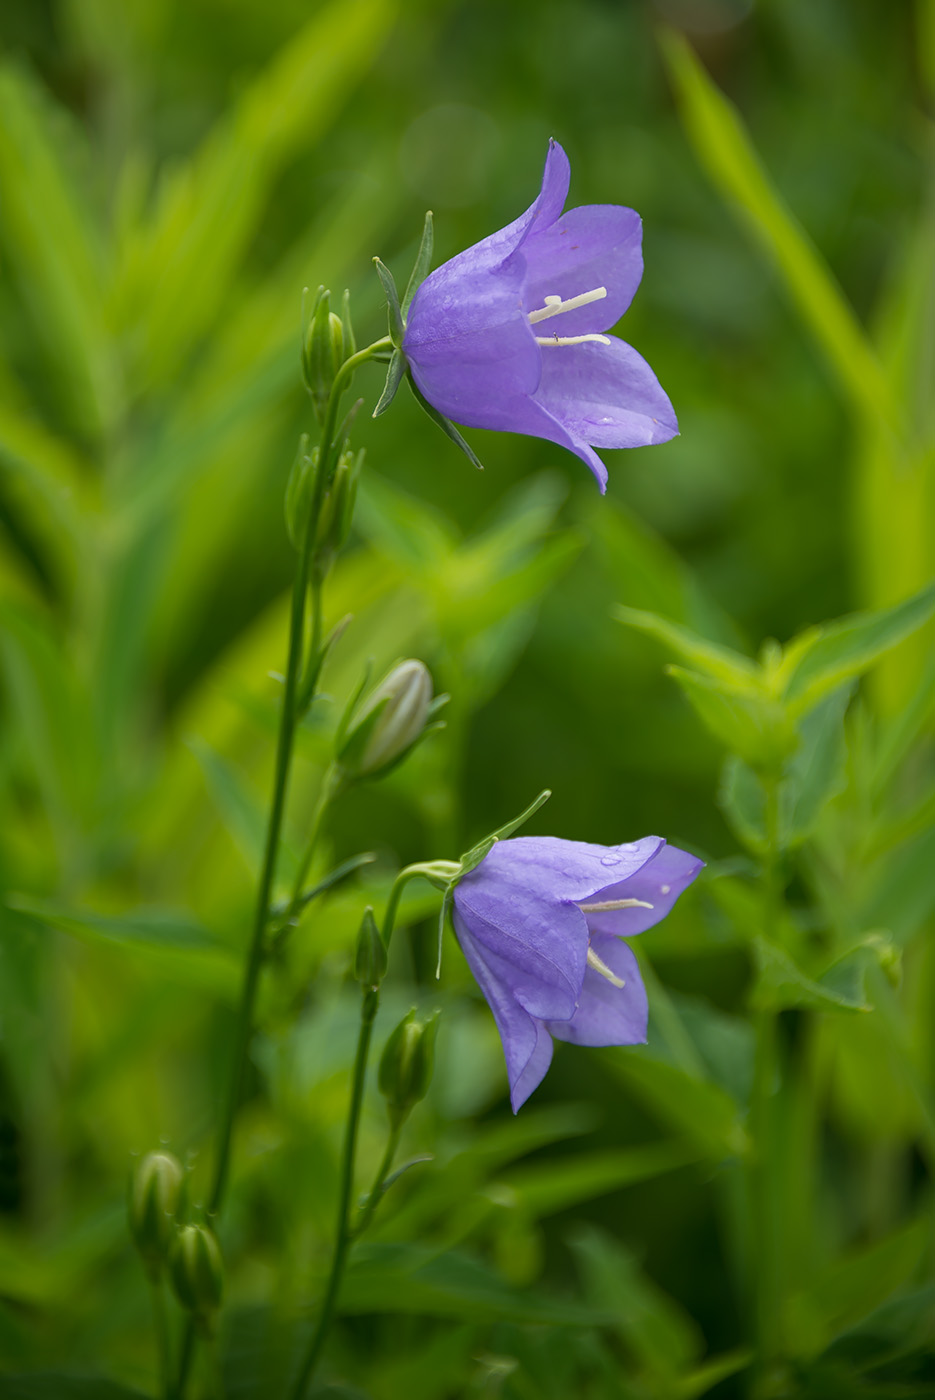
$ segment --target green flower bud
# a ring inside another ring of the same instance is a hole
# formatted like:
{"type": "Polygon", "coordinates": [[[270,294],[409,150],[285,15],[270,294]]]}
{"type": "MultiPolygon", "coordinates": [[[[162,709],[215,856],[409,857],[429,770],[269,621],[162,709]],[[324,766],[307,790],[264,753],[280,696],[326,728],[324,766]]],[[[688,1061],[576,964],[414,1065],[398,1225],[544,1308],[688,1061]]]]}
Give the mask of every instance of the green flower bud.
{"type": "Polygon", "coordinates": [[[403,1019],[389,1037],[381,1057],[378,1078],[379,1090],[386,1097],[392,1126],[397,1129],[406,1118],[415,1104],[423,1099],[429,1088],[434,1068],[434,1049],[439,1015],[437,1011],[426,1019],[418,1019],[414,1008],[403,1019]]]}
{"type": "Polygon", "coordinates": [[[384,977],[387,967],[387,951],[381,934],[374,917],[372,907],[368,906],[364,914],[358,934],[355,955],[355,976],[362,986],[378,986],[384,977]]]}
{"type": "Polygon", "coordinates": [[[359,477],[364,457],[364,450],[354,453],[345,451],[341,456],[331,481],[323,497],[315,537],[315,558],[320,572],[326,572],[334,558],[346,542],[352,521],[356,500],[359,477]]]}
{"type": "Polygon", "coordinates": [[[176,1232],[176,1219],[181,1199],[184,1181],[184,1169],[172,1154],[160,1151],[146,1154],[137,1165],[131,1177],[128,1201],[128,1219],[131,1236],[149,1272],[158,1274],[166,1261],[176,1232]]]}
{"type": "Polygon", "coordinates": [[[170,1256],[170,1275],[173,1288],[180,1303],[201,1324],[207,1326],[220,1304],[223,1291],[223,1265],[220,1249],[214,1233],[206,1226],[198,1224],[186,1224],[179,1229],[170,1256]]]}
{"type": "Polygon", "coordinates": [[[323,424],[336,374],[346,358],[345,333],[342,318],[330,311],[330,292],[320,286],[304,340],[302,358],[303,377],[310,394],[318,422],[323,424]]]}
{"type": "Polygon", "coordinates": [[[306,433],[300,438],[296,456],[287,483],[284,508],[286,525],[291,543],[298,550],[302,550],[316,474],[318,456],[317,449],[309,455],[308,449],[309,439],[306,433]]]}
{"type": "Polygon", "coordinates": [[[432,708],[432,680],[427,668],[419,660],[406,660],[391,671],[371,694],[340,746],[336,757],[348,776],[359,778],[380,776],[398,763],[422,736],[432,708]]]}

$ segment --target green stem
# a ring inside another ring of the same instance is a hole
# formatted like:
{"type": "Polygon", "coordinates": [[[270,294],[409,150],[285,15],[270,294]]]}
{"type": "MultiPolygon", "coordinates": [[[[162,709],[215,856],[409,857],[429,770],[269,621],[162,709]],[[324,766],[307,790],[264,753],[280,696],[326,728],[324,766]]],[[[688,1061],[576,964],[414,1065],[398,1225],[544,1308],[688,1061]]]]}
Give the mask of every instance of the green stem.
{"type": "Polygon", "coordinates": [[[171,1372],[171,1351],[168,1318],[164,1290],[161,1278],[157,1276],[150,1276],[149,1280],[153,1315],[153,1320],[157,1357],[158,1393],[160,1397],[168,1397],[170,1392],[171,1372]]]}
{"type": "MultiPolygon", "coordinates": [[[[338,370],[330,395],[319,448],[320,457],[292,594],[287,671],[280,719],[273,790],[263,862],[235,1030],[233,1062],[224,1112],[219,1125],[215,1170],[207,1213],[215,1216],[221,1211],[228,1178],[233,1127],[240,1099],[253,1027],[254,1008],[264,956],[270,903],[281,832],[297,716],[297,692],[301,673],[306,604],[311,584],[312,604],[312,658],[317,655],[321,645],[321,580],[313,572],[314,542],[323,499],[330,476],[331,461],[337,447],[334,438],[340,399],[356,368],[392,344],[387,336],[350,357],[338,370]]],[[[195,1348],[195,1327],[190,1318],[184,1331],[175,1396],[182,1400],[195,1348]]],[[[309,704],[312,694],[302,697],[309,704]]]]}
{"type": "MultiPolygon", "coordinates": [[[[750,1176],[751,1236],[754,1248],[751,1260],[755,1301],[754,1327],[757,1340],[757,1375],[754,1394],[765,1397],[771,1394],[772,1378],[781,1359],[781,1292],[779,1274],[780,1240],[782,1225],[779,1215],[780,1203],[775,1194],[774,1125],[776,1080],[778,1065],[777,1040],[777,1015],[772,1009],[757,1010],[754,1017],[755,1044],[750,1122],[753,1149],[750,1176]]],[[[778,776],[764,775],[766,848],[763,865],[763,932],[773,941],[779,934],[782,898],[779,791],[778,776]]]]}
{"type": "Polygon", "coordinates": [[[352,1088],[342,1156],[340,1191],[335,1245],[325,1294],[317,1324],[297,1378],[290,1392],[291,1400],[302,1400],[319,1360],[334,1312],[351,1237],[348,1218],[353,1182],[357,1138],[363,1098],[363,1091],[373,1025],[379,1001],[379,988],[371,987],[364,990],[361,1007],[361,1022],[353,1071],[352,1088]]]}
{"type": "Polygon", "coordinates": [[[351,1237],[356,1240],[366,1231],[385,1192],[385,1182],[395,1158],[403,1125],[399,1123],[391,1127],[385,1152],[375,1177],[373,1185],[351,1237]]]}
{"type": "Polygon", "coordinates": [[[337,371],[331,392],[321,435],[321,453],[319,479],[327,479],[330,475],[331,457],[333,452],[339,445],[334,440],[338,409],[341,398],[356,369],[383,351],[393,348],[390,337],[386,336],[352,355],[337,371]]]}
{"type": "Polygon", "coordinates": [[[301,665],[305,604],[310,564],[311,545],[314,529],[310,522],[293,587],[288,660],[278,738],[273,792],[262,868],[236,1026],[233,1065],[224,1112],[220,1125],[214,1178],[208,1205],[209,1215],[217,1215],[222,1205],[228,1177],[233,1126],[240,1100],[253,1024],[253,1016],[264,951],[264,943],[282,825],[294,737],[296,692],[301,665]]]}
{"type": "Polygon", "coordinates": [[[184,1329],[180,1356],[178,1377],[175,1388],[172,1392],[173,1400],[180,1400],[183,1395],[194,1354],[197,1332],[193,1317],[189,1313],[184,1329]]]}

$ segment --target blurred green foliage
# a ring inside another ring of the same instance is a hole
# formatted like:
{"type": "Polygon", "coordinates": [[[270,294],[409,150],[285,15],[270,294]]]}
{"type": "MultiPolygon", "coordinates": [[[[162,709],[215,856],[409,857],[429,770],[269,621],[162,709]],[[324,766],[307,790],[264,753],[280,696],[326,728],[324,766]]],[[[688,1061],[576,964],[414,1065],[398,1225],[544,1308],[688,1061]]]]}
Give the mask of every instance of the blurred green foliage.
{"type": "MultiPolygon", "coordinates": [[[[404,276],[431,206],[439,261],[508,221],[533,198],[550,134],[572,157],[572,203],[626,202],[643,215],[646,277],[620,331],[649,359],[676,406],[683,436],[668,447],[612,454],[607,499],[576,460],[537,440],[471,434],[486,471],[474,472],[404,393],[358,436],[368,453],[352,541],[328,588],[327,624],[353,614],[301,733],[280,875],[285,892],[311,816],[336,719],[364,664],[420,655],[451,699],[447,725],[380,787],[339,804],[320,873],[363,850],[377,855],[310,909],[264,991],[222,1242],[229,1275],[220,1364],[230,1398],[280,1394],[307,1321],[288,1305],[317,1298],[327,1265],[356,1011],[352,953],[364,905],[381,906],[400,862],[453,857],[548,785],[555,795],[530,829],[607,844],[655,831],[706,856],[709,872],[669,919],[640,941],[653,1016],[641,1051],[562,1049],[536,1098],[512,1119],[496,1030],[452,940],[434,984],[434,893],[407,893],[375,1035],[379,1045],[412,1004],[442,1007],[435,1083],[406,1128],[404,1154],[432,1154],[396,1184],[350,1266],[327,1362],[331,1396],[659,1397],[767,1395],[929,1395],[935,1380],[935,1043],[932,593],[935,540],[935,6],[820,0],[519,0],[342,0],[8,0],[0,14],[0,1340],[10,1400],[154,1393],[147,1282],[126,1233],[124,1197],[131,1156],[165,1143],[190,1165],[192,1201],[202,1200],[263,836],[293,562],[281,506],[297,438],[312,422],[299,371],[302,288],[350,288],[358,334],[383,333],[373,254],[404,276]],[[757,870],[778,850],[786,898],[770,910],[757,870]],[[765,1086],[755,1087],[765,1024],[776,1032],[765,1086]],[[770,1228],[750,1235],[749,1182],[770,1228]]],[[[372,1081],[362,1131],[361,1190],[383,1152],[384,1111],[372,1081]]],[[[371,408],[382,385],[370,368],[358,382],[371,408]]]]}

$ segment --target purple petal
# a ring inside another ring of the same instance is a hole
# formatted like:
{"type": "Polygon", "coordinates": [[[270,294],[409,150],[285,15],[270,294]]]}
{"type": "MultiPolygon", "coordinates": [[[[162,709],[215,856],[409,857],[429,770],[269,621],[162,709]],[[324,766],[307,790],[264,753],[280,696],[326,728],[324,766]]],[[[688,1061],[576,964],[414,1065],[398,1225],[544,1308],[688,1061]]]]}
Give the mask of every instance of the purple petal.
{"type": "Polygon", "coordinates": [[[586,973],[578,1006],[573,1017],[565,1022],[547,1021],[547,1030],[558,1039],[589,1046],[630,1045],[646,1042],[648,1010],[647,999],[635,956],[627,945],[612,937],[598,935],[591,940],[594,952],[626,984],[620,989],[589,967],[586,973]]]}
{"type": "Polygon", "coordinates": [[[420,392],[444,415],[469,426],[484,426],[488,403],[534,393],[541,371],[541,355],[531,328],[521,308],[522,262],[478,276],[471,268],[472,249],[433,274],[421,284],[412,303],[403,348],[420,392]]]}
{"type": "Polygon", "coordinates": [[[525,889],[520,896],[506,894],[502,888],[463,890],[464,882],[455,889],[454,908],[459,936],[466,930],[493,978],[531,1015],[542,1018],[570,1016],[578,999],[586,965],[588,934],[585,917],[577,906],[540,898],[534,890],[525,889]]]}
{"type": "Polygon", "coordinates": [[[460,945],[473,974],[491,1008],[503,1045],[510,1087],[511,1103],[515,1113],[542,1080],[551,1062],[552,1042],[542,1022],[529,1015],[513,998],[489,967],[486,953],[477,944],[459,916],[457,906],[453,915],[460,945]]]}
{"type": "Polygon", "coordinates": [[[496,891],[496,901],[517,902],[528,899],[531,891],[537,897],[558,903],[578,903],[614,881],[618,883],[639,871],[665,844],[662,837],[651,836],[612,847],[551,837],[533,836],[512,838],[497,842],[480,865],[462,879],[455,891],[456,901],[460,892],[480,891],[480,900],[490,891],[496,891]]]}
{"type": "Polygon", "coordinates": [[[605,286],[608,295],[601,300],[535,324],[535,334],[545,336],[555,331],[564,337],[602,331],[614,325],[627,310],[640,283],[643,267],[641,248],[642,225],[638,213],[628,208],[611,205],[581,206],[561,216],[548,228],[528,234],[521,246],[527,269],[524,306],[527,312],[543,307],[546,295],[558,295],[565,299],[605,286]]]}
{"type": "Polygon", "coordinates": [[[639,899],[653,905],[651,909],[634,908],[610,911],[588,912],[586,916],[595,949],[594,935],[634,936],[653,926],[666,916],[681,893],[694,881],[704,864],[701,860],[676,847],[665,844],[637,872],[596,892],[586,903],[598,903],[627,898],[639,899]]]}
{"type": "Polygon", "coordinates": [[[676,435],[679,428],[670,402],[646,360],[624,342],[612,336],[608,345],[592,342],[571,346],[542,347],[542,375],[535,399],[579,443],[608,448],[624,448],[664,442],[676,435]]]}

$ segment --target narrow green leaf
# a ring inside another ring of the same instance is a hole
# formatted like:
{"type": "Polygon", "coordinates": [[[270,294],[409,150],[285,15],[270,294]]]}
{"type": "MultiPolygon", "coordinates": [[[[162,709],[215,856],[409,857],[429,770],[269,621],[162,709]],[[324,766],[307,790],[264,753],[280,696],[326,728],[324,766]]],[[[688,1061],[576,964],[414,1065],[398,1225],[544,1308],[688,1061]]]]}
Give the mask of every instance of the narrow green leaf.
{"type": "Polygon", "coordinates": [[[349,1265],[341,1292],[340,1311],[346,1315],[379,1312],[410,1314],[494,1322],[512,1321],[574,1327],[598,1324],[608,1321],[606,1310],[540,1296],[529,1290],[518,1292],[506,1286],[498,1274],[468,1256],[414,1245],[366,1244],[359,1246],[349,1265]]]}
{"type": "MultiPolygon", "coordinates": [[[[227,760],[202,739],[193,736],[188,742],[204,773],[207,786],[226,827],[249,870],[254,876],[259,872],[265,846],[268,817],[265,806],[247,786],[242,777],[227,760]]],[[[284,846],[280,850],[279,873],[287,882],[293,879],[299,865],[295,853],[284,846]]]]}
{"type": "Polygon", "coordinates": [[[881,419],[893,433],[902,434],[902,422],[884,373],[848,301],[812,243],[769,180],[735,108],[716,87],[687,41],[670,28],[660,30],[660,44],[674,87],[686,133],[710,179],[727,199],[738,206],[759,245],[779,270],[803,320],[822,349],[858,416],[881,419]]]}
{"type": "Polygon", "coordinates": [[[515,1168],[502,1178],[503,1182],[518,1194],[523,1209],[536,1218],[542,1218],[594,1198],[620,1190],[627,1186],[683,1167],[699,1159],[699,1151],[683,1143],[663,1143],[633,1148],[623,1148],[565,1156],[556,1161],[515,1168]]]}
{"type": "Polygon", "coordinates": [[[722,743],[753,766],[761,768],[775,768],[794,747],[797,741],[793,727],[779,704],[765,695],[739,693],[735,688],[713,678],[688,671],[676,665],[670,665],[665,669],[677,682],[706,728],[722,743]]]}
{"type": "Polygon", "coordinates": [[[373,262],[387,300],[389,334],[392,341],[397,350],[401,350],[404,331],[404,327],[397,289],[392,273],[378,257],[374,257],[373,262]]]}
{"type": "Polygon", "coordinates": [[[765,794],[761,781],[749,765],[733,754],[726,761],[723,767],[718,792],[718,801],[737,837],[754,853],[761,854],[766,848],[765,814],[766,808],[765,794]]]}
{"type": "Polygon", "coordinates": [[[708,1157],[719,1160],[729,1156],[744,1156],[749,1150],[749,1138],[743,1125],[740,1107],[726,1090],[709,1080],[690,1073],[678,1066],[656,1058],[650,1049],[636,1047],[623,1053],[606,1055],[605,1062],[615,1075],[638,1094],[644,1105],[654,1117],[666,1123],[695,1145],[708,1157]]]}
{"type": "Polygon", "coordinates": [[[795,664],[786,680],[785,696],[795,714],[803,714],[844,681],[865,672],[889,650],[925,624],[935,613],[935,584],[931,584],[918,594],[884,611],[852,615],[821,626],[809,634],[809,645],[797,651],[795,664]]]}
{"type": "Polygon", "coordinates": [[[406,371],[406,360],[401,349],[396,348],[393,352],[388,366],[385,384],[380,399],[373,411],[373,419],[381,416],[389,406],[394,398],[406,371]]]}
{"type": "Polygon", "coordinates": [[[757,693],[760,689],[760,674],[755,662],[748,657],[729,648],[702,638],[687,628],[659,615],[618,604],[612,610],[612,615],[626,626],[655,638],[685,661],[696,667],[708,676],[741,694],[757,693]]]}
{"type": "Polygon", "coordinates": [[[819,1011],[833,1011],[866,1012],[872,1009],[863,992],[861,971],[866,965],[866,951],[860,948],[837,963],[830,976],[816,980],[806,974],[784,949],[762,937],[756,937],[753,942],[757,968],[756,980],[751,992],[751,1005],[758,1010],[778,1010],[795,1007],[819,1011]],[[859,986],[849,974],[858,974],[859,986]]]}
{"type": "Polygon", "coordinates": [[[788,764],[783,782],[782,819],[782,846],[796,846],[811,834],[825,807],[846,786],[846,749],[844,721],[854,684],[847,682],[816,705],[800,724],[800,745],[788,764]]]}
{"type": "Polygon", "coordinates": [[[722,1381],[748,1368],[754,1359],[753,1353],[747,1350],[739,1349],[711,1358],[677,1381],[673,1400],[696,1400],[722,1381]]]}
{"type": "Polygon", "coordinates": [[[101,1377],[54,1372],[43,1372],[16,1375],[6,1374],[0,1384],[3,1400],[146,1400],[144,1393],[101,1377]]]}
{"type": "Polygon", "coordinates": [[[54,927],[86,939],[182,950],[227,950],[225,945],[189,915],[175,911],[150,908],[133,910],[121,915],[107,915],[87,910],[73,909],[62,904],[13,893],[6,898],[9,907],[31,915],[54,927]]]}
{"type": "Polygon", "coordinates": [[[224,304],[263,215],[273,181],[284,166],[299,153],[313,146],[338,118],[360,79],[366,75],[394,17],[391,0],[333,0],[315,10],[242,91],[234,107],[219,121],[190,160],[178,163],[160,183],[158,200],[129,246],[116,278],[115,316],[134,333],[140,351],[133,369],[142,385],[171,382],[199,340],[229,312],[224,304]]]}
{"type": "Polygon", "coordinates": [[[483,470],[483,466],[473,451],[454,425],[434,408],[422,395],[410,373],[407,378],[411,390],[416,400],[431,419],[464,454],[476,469],[483,470]]]}
{"type": "Polygon", "coordinates": [[[427,211],[418,254],[402,302],[402,310],[404,314],[407,312],[418,287],[428,274],[431,264],[434,238],[433,229],[433,216],[432,211],[427,211]]]}
{"type": "MultiPolygon", "coordinates": [[[[19,286],[29,303],[39,340],[55,373],[51,382],[76,428],[97,435],[113,421],[117,410],[117,385],[106,336],[103,312],[105,262],[79,172],[69,169],[62,155],[69,147],[54,128],[47,98],[32,80],[12,66],[0,67],[0,223],[6,252],[17,272],[19,286]]],[[[69,122],[65,112],[54,113],[60,124],[69,122]]],[[[76,126],[71,132],[76,146],[80,136],[76,126]]]]}

